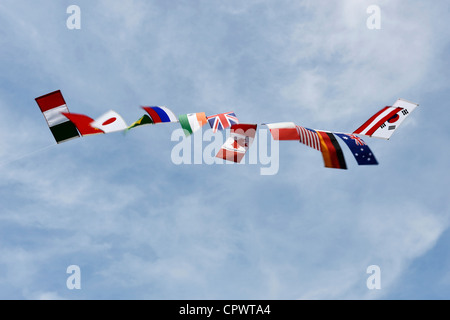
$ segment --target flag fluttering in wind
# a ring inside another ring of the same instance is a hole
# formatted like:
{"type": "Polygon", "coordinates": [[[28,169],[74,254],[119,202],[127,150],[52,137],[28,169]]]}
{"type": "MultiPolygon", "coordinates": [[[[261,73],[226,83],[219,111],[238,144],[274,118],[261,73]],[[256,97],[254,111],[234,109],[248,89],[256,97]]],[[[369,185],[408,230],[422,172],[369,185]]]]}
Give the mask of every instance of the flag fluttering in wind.
{"type": "Polygon", "coordinates": [[[332,168],[343,169],[347,169],[347,167],[343,153],[343,152],[337,140],[334,135],[330,132],[320,131],[316,130],[320,139],[321,149],[325,167],[332,168]]]}
{"type": "Polygon", "coordinates": [[[257,125],[255,124],[235,124],[231,126],[230,136],[222,146],[216,156],[218,158],[238,163],[240,162],[253,142],[256,133],[257,125]]]}
{"type": "Polygon", "coordinates": [[[150,124],[154,124],[154,123],[150,117],[151,116],[145,115],[143,115],[143,116],[128,127],[127,130],[129,130],[136,127],[150,124]]]}
{"type": "MultiPolygon", "coordinates": [[[[160,123],[179,122],[186,136],[190,136],[200,129],[208,122],[214,132],[231,128],[230,135],[215,157],[238,163],[242,160],[254,140],[258,124],[240,124],[234,112],[222,113],[207,117],[204,112],[183,114],[178,117],[168,108],[164,106],[142,106],[147,113],[129,126],[117,112],[110,110],[95,120],[85,115],[70,112],[60,90],[39,96],[35,99],[55,139],[58,144],[65,141],[83,136],[129,130],[138,126],[160,123]]],[[[343,169],[347,169],[344,154],[336,138],[339,137],[348,147],[359,165],[377,165],[378,162],[369,146],[357,135],[389,139],[399,126],[419,104],[399,98],[393,105],[382,108],[352,133],[340,133],[311,129],[297,125],[293,122],[264,123],[269,129],[273,139],[281,141],[297,141],[309,147],[321,152],[325,167],[343,169]]]]}
{"type": "Polygon", "coordinates": [[[404,120],[418,105],[418,104],[402,99],[398,99],[392,106],[386,106],[376,113],[357,129],[352,133],[385,139],[389,139],[395,131],[404,120]]]}
{"type": "Polygon", "coordinates": [[[299,126],[296,126],[297,129],[299,134],[299,139],[300,143],[302,143],[310,147],[319,151],[321,151],[321,146],[320,139],[316,131],[315,130],[299,126]]]}
{"type": "Polygon", "coordinates": [[[69,119],[76,127],[81,135],[84,136],[96,134],[102,134],[105,132],[99,129],[91,126],[91,123],[95,122],[94,121],[94,119],[82,114],[70,113],[63,112],[63,115],[69,119]]]}
{"type": "Polygon", "coordinates": [[[93,122],[90,125],[101,130],[105,132],[105,133],[109,133],[114,132],[126,130],[128,127],[127,125],[121,116],[116,112],[112,110],[110,110],[98,118],[93,122]]]}
{"type": "Polygon", "coordinates": [[[148,113],[154,123],[176,122],[178,121],[174,113],[168,108],[164,106],[152,106],[150,107],[146,106],[141,107],[148,113]]]}
{"type": "Polygon", "coordinates": [[[207,119],[214,133],[215,133],[219,130],[223,130],[228,128],[235,124],[236,124],[240,123],[234,112],[228,112],[226,113],[222,113],[207,117],[207,119]]]}
{"type": "Polygon", "coordinates": [[[183,129],[186,136],[188,136],[194,133],[207,123],[207,119],[205,114],[206,113],[203,112],[199,113],[194,113],[181,115],[178,117],[180,124],[183,129]]]}
{"type": "Polygon", "coordinates": [[[269,127],[269,129],[274,140],[285,140],[298,141],[308,146],[321,152],[323,157],[325,167],[341,169],[348,169],[345,160],[344,155],[340,146],[334,135],[331,132],[315,130],[295,125],[293,122],[282,122],[278,123],[265,124],[269,127]]]}
{"type": "Polygon", "coordinates": [[[269,129],[272,136],[274,140],[284,140],[282,141],[290,140],[294,140],[298,141],[300,138],[299,133],[294,122],[279,122],[277,123],[269,123],[265,124],[269,129]]]}
{"type": "Polygon", "coordinates": [[[58,90],[36,98],[34,99],[37,103],[46,120],[50,130],[58,144],[65,141],[76,138],[80,137],[78,132],[74,124],[62,114],[64,113],[62,112],[69,113],[69,110],[67,106],[63,96],[60,90],[58,90]]]}
{"type": "Polygon", "coordinates": [[[352,134],[334,133],[344,141],[354,156],[359,166],[360,165],[378,165],[378,162],[375,157],[368,145],[364,142],[362,138],[359,137],[352,134]]]}

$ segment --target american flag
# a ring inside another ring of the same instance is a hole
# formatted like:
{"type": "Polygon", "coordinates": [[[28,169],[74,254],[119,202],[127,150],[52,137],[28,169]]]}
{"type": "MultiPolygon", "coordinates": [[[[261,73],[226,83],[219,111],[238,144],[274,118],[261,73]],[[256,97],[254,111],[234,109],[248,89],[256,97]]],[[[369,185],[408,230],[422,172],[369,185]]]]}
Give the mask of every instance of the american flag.
{"type": "Polygon", "coordinates": [[[226,112],[228,113],[223,113],[207,117],[207,119],[214,133],[218,131],[219,130],[223,130],[230,127],[234,124],[238,124],[240,122],[239,121],[234,112],[226,112]]]}
{"type": "Polygon", "coordinates": [[[298,126],[295,127],[297,128],[300,138],[300,142],[306,145],[319,151],[321,151],[320,140],[318,135],[316,131],[304,127],[298,126]]]}

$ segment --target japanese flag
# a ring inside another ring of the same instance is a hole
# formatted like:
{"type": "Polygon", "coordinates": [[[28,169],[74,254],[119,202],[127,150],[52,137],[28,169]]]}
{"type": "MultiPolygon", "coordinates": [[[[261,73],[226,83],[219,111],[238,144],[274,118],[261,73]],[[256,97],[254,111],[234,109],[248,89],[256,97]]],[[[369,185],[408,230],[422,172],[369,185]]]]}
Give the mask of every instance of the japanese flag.
{"type": "Polygon", "coordinates": [[[107,133],[113,132],[122,131],[128,128],[127,124],[125,122],[121,116],[119,114],[112,110],[111,110],[101,116],[91,123],[91,126],[99,129],[107,133]]]}

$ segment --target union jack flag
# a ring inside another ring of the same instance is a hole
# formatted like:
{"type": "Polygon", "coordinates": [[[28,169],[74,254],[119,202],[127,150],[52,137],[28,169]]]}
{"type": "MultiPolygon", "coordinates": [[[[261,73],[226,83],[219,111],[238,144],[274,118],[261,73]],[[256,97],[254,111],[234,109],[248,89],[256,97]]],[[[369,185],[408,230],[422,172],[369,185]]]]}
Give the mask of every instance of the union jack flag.
{"type": "Polygon", "coordinates": [[[350,139],[355,140],[353,141],[357,144],[355,145],[363,146],[367,144],[359,137],[352,134],[350,134],[348,135],[350,139]]]}
{"type": "Polygon", "coordinates": [[[234,112],[226,112],[228,113],[223,113],[207,117],[207,119],[214,133],[218,131],[219,130],[223,130],[230,127],[234,124],[238,124],[240,122],[239,121],[234,112]]]}

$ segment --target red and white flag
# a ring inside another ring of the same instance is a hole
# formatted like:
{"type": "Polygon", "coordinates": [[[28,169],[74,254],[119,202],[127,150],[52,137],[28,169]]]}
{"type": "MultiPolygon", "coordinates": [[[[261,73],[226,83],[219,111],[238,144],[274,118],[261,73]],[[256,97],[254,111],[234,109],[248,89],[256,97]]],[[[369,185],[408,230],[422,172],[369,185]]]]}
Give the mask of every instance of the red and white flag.
{"type": "Polygon", "coordinates": [[[216,157],[229,161],[239,163],[245,155],[245,154],[250,147],[253,142],[256,133],[257,125],[255,124],[235,124],[231,126],[230,136],[222,146],[220,151],[217,153],[216,157]]]}
{"type": "Polygon", "coordinates": [[[265,124],[269,129],[274,140],[297,140],[297,142],[300,138],[299,133],[295,124],[296,123],[290,122],[280,122],[276,123],[273,123],[265,124]]]}
{"type": "Polygon", "coordinates": [[[112,110],[109,111],[98,118],[93,122],[90,125],[95,128],[97,128],[101,130],[106,133],[121,131],[122,131],[128,128],[127,124],[125,122],[121,116],[116,112],[112,110]]]}
{"type": "Polygon", "coordinates": [[[357,134],[386,139],[389,139],[395,131],[404,120],[418,105],[418,104],[402,99],[398,99],[392,106],[385,107],[379,111],[352,133],[357,134]]]}
{"type": "Polygon", "coordinates": [[[100,134],[104,133],[103,131],[97,128],[91,126],[91,124],[94,120],[91,118],[87,116],[82,114],[68,113],[63,112],[62,114],[70,120],[76,127],[81,135],[84,136],[96,134],[100,134]]]}

